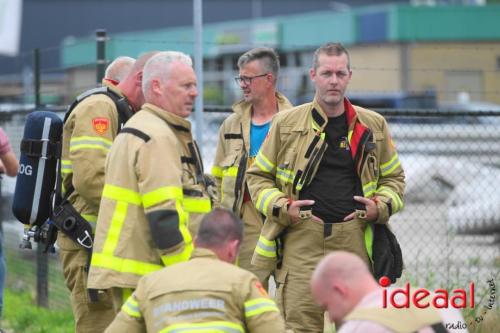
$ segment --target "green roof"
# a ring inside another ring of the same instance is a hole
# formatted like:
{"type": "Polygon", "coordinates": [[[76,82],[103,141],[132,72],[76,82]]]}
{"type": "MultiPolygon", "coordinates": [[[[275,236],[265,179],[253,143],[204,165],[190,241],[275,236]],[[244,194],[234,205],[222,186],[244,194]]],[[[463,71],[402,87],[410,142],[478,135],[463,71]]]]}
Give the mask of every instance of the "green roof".
{"type": "MultiPolygon", "coordinates": [[[[203,57],[215,57],[220,54],[233,53],[238,54],[256,46],[270,46],[282,51],[313,49],[328,41],[338,41],[344,44],[424,41],[469,41],[500,40],[500,5],[474,6],[422,6],[418,7],[406,5],[382,5],[366,7],[344,12],[327,11],[295,15],[270,17],[256,20],[245,20],[208,24],[203,26],[203,57]]],[[[145,52],[153,50],[177,50],[189,54],[193,54],[194,36],[192,26],[156,30],[112,34],[106,46],[107,58],[112,59],[121,55],[136,57],[145,52]]],[[[95,62],[96,49],[95,36],[77,39],[66,39],[63,43],[61,60],[64,67],[79,66],[95,62]]]]}

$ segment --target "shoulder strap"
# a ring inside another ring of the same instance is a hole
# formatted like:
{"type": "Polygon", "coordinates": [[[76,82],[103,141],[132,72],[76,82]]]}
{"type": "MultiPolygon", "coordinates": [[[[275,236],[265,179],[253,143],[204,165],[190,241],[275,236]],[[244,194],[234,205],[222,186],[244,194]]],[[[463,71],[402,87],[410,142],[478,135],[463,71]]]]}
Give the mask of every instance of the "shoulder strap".
{"type": "Polygon", "coordinates": [[[70,106],[66,112],[64,119],[64,123],[68,119],[70,114],[79,103],[88,97],[97,94],[102,94],[106,95],[113,100],[116,106],[118,111],[119,123],[119,127],[118,132],[122,129],[124,125],[133,114],[131,107],[127,99],[123,96],[118,95],[117,93],[107,87],[103,86],[85,91],[84,93],[80,94],[70,106]]]}
{"type": "Polygon", "coordinates": [[[141,139],[146,142],[147,142],[152,138],[147,134],[135,128],[127,127],[125,128],[123,128],[120,132],[120,134],[131,134],[141,139]]]}

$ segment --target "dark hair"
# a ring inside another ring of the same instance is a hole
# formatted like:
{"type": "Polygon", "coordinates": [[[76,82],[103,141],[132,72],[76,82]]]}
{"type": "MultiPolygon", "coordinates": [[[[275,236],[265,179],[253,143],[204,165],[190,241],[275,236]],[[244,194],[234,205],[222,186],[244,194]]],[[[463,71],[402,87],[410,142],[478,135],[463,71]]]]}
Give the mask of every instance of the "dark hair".
{"type": "Polygon", "coordinates": [[[279,57],[275,50],[271,48],[260,47],[248,51],[239,57],[238,62],[238,67],[240,68],[250,62],[255,60],[259,60],[263,67],[266,72],[271,72],[274,76],[275,82],[276,82],[278,75],[280,67],[279,57]]]}
{"type": "Polygon", "coordinates": [[[216,208],[202,219],[196,241],[198,246],[209,248],[218,248],[233,240],[239,240],[241,243],[243,236],[243,223],[234,213],[228,210],[220,208],[216,208]]]}
{"type": "Polygon", "coordinates": [[[350,71],[350,58],[349,54],[347,50],[341,43],[337,43],[329,42],[316,49],[313,56],[313,67],[316,71],[319,65],[319,57],[321,54],[325,54],[329,56],[339,56],[343,54],[346,54],[348,60],[347,67],[350,71]]]}

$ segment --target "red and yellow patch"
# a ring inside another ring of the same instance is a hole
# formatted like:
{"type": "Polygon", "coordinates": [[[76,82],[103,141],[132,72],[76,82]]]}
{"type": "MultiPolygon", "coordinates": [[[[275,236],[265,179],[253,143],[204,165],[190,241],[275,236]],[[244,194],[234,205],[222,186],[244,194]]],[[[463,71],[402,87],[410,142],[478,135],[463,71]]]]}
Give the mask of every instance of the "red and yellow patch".
{"type": "Polygon", "coordinates": [[[99,117],[97,118],[93,118],[92,120],[92,124],[94,129],[97,134],[102,135],[109,129],[109,119],[103,117],[99,117]]]}
{"type": "Polygon", "coordinates": [[[255,285],[261,295],[265,297],[268,297],[268,293],[267,292],[264,288],[260,282],[256,282],[255,285]]]}

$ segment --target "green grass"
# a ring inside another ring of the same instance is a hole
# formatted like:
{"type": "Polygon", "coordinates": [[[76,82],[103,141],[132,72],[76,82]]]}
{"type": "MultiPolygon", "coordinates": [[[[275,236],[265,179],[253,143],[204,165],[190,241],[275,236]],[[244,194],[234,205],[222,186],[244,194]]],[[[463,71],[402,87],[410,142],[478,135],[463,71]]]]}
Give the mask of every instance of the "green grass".
{"type": "MultiPolygon", "coordinates": [[[[6,288],[16,291],[26,291],[34,293],[36,289],[36,268],[35,251],[31,251],[7,248],[5,254],[7,265],[7,275],[6,288]]],[[[49,287],[49,307],[52,309],[67,309],[70,305],[70,296],[65,284],[63,274],[60,265],[60,261],[56,255],[49,255],[48,279],[49,287]]]]}
{"type": "Polygon", "coordinates": [[[65,333],[74,331],[73,315],[71,309],[63,310],[54,310],[38,307],[35,303],[31,295],[28,291],[14,291],[6,289],[4,297],[4,315],[1,326],[8,332],[17,333],[65,333]]]}

